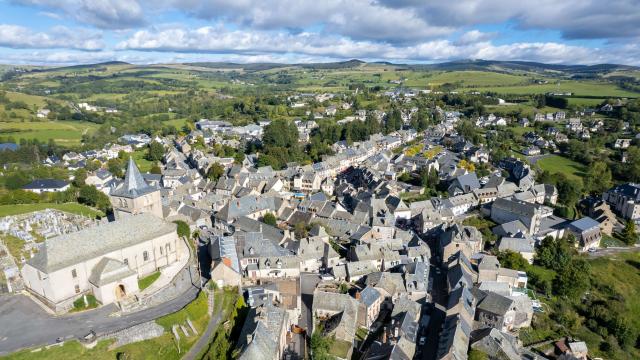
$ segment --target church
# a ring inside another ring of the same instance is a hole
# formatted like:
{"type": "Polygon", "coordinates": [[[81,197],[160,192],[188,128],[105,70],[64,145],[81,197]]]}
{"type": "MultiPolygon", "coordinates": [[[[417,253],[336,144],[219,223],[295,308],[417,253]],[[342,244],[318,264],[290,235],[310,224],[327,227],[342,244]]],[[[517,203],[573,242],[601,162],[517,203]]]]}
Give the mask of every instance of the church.
{"type": "Polygon", "coordinates": [[[124,182],[114,193],[112,200],[116,221],[48,239],[42,245],[38,253],[26,262],[22,269],[22,275],[27,289],[36,298],[57,313],[65,312],[73,307],[73,302],[84,294],[93,294],[100,303],[107,304],[119,301],[139,293],[138,280],[163,268],[184,260],[190,255],[187,245],[177,234],[177,225],[163,220],[159,190],[146,184],[135,164],[130,160],[124,182]]]}
{"type": "Polygon", "coordinates": [[[157,187],[147,184],[140,172],[133,159],[130,158],[128,164],[124,182],[113,190],[111,191],[110,198],[116,220],[127,216],[142,213],[150,213],[160,218],[163,217],[162,205],[160,191],[157,187]]]}

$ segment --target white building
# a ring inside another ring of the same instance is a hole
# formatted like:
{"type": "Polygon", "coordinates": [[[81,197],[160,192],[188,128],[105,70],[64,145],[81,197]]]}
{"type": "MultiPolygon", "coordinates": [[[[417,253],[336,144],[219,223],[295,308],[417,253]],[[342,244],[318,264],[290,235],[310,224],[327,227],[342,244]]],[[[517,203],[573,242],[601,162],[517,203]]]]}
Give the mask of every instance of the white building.
{"type": "Polygon", "coordinates": [[[46,240],[39,252],[24,265],[22,272],[26,287],[36,298],[57,312],[65,311],[71,308],[74,300],[87,293],[93,293],[102,304],[107,304],[124,299],[139,292],[137,280],[162,268],[175,263],[189,255],[186,246],[176,233],[177,225],[165,221],[147,213],[126,217],[120,220],[100,226],[88,228],[74,233],[59,236],[46,240]]]}

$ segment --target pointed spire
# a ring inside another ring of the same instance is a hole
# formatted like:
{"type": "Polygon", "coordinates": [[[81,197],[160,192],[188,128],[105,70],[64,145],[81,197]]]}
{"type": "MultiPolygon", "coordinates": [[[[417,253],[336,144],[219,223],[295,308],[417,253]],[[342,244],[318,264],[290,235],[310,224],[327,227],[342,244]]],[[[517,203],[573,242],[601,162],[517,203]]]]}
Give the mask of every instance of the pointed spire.
{"type": "Polygon", "coordinates": [[[146,183],[139,170],[132,157],[130,157],[129,160],[123,186],[121,191],[134,196],[142,193],[150,189],[150,186],[146,183]]]}

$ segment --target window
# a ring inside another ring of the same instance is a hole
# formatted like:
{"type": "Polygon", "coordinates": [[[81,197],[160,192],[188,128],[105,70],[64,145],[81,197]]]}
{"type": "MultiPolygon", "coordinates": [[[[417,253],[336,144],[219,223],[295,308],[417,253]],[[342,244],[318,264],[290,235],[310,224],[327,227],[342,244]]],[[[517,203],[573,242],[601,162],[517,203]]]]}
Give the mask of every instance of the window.
{"type": "Polygon", "coordinates": [[[160,252],[160,255],[163,255],[163,248],[161,247],[159,248],[160,252]]]}
{"type": "Polygon", "coordinates": [[[80,293],[80,287],[79,285],[75,285],[75,291],[76,295],[78,293],[80,293]]]}
{"type": "Polygon", "coordinates": [[[77,278],[77,273],[76,269],[72,269],[71,274],[73,278],[77,278]]]}
{"type": "Polygon", "coordinates": [[[148,253],[149,252],[145,251],[143,253],[143,261],[148,261],[149,259],[148,253]]]}
{"type": "Polygon", "coordinates": [[[124,264],[128,266],[129,265],[128,258],[125,258],[123,261],[124,264]]]}
{"type": "Polygon", "coordinates": [[[171,244],[169,243],[166,244],[167,250],[168,251],[172,250],[171,249],[171,244]]]}

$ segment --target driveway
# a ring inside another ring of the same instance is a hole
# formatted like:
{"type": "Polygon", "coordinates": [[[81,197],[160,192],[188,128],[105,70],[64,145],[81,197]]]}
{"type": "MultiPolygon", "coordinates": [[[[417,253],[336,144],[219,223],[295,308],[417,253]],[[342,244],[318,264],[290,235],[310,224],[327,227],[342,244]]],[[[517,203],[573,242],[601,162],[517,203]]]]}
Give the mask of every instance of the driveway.
{"type": "Polygon", "coordinates": [[[199,291],[194,285],[178,297],[157,306],[144,310],[120,316],[117,307],[113,304],[82,313],[54,316],[48,313],[27,296],[23,295],[0,296],[0,355],[26,348],[36,347],[55,343],[57,337],[61,337],[67,340],[81,337],[93,330],[99,335],[116,331],[158,318],[171,313],[178,311],[191,302],[197,297],[199,291]]]}

